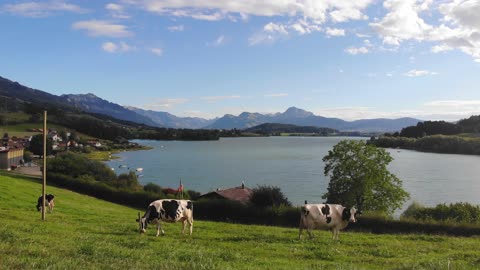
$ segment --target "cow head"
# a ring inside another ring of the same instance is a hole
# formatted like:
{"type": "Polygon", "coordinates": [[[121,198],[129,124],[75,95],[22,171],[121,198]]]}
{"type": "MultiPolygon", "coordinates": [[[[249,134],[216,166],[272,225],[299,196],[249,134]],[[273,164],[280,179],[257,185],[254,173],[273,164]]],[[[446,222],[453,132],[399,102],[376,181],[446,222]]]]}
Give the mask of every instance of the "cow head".
{"type": "Polygon", "coordinates": [[[349,208],[345,207],[342,213],[342,219],[349,222],[355,223],[357,220],[356,221],[356,216],[358,212],[356,208],[355,207],[349,208]]]}

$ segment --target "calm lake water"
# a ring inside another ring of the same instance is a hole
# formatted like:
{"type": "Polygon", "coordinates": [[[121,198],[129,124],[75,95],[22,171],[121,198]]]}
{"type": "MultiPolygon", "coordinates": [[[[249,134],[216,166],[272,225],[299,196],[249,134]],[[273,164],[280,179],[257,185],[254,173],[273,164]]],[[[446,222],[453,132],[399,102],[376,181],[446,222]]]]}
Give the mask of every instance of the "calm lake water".
{"type": "MultiPolygon", "coordinates": [[[[175,141],[160,141],[138,140],[140,144],[155,148],[147,151],[124,152],[117,155],[121,158],[107,163],[118,173],[128,172],[128,169],[144,168],[140,179],[142,183],[154,182],[164,187],[178,188],[180,177],[185,187],[204,193],[219,188],[227,188],[241,185],[243,179],[248,187],[260,185],[278,185],[291,201],[297,205],[303,204],[304,200],[311,202],[322,202],[321,195],[325,193],[329,181],[323,174],[324,164],[322,159],[335,144],[347,137],[263,137],[261,138],[223,138],[218,141],[195,142],[175,141]],[[119,165],[128,166],[120,169],[119,165]]],[[[405,204],[405,208],[412,200],[431,206],[436,204],[463,201],[480,205],[480,157],[474,156],[426,153],[404,150],[388,149],[394,159],[388,168],[403,181],[404,188],[411,194],[411,200],[405,204]]],[[[366,138],[347,138],[356,140],[366,138]]]]}

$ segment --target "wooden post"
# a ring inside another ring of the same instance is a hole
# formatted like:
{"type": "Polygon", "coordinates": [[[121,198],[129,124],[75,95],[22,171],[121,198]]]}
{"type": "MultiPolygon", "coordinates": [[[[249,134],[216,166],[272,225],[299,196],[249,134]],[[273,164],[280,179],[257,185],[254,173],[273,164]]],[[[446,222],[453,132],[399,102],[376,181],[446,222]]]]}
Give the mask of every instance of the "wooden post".
{"type": "Polygon", "coordinates": [[[46,164],[47,144],[47,111],[44,111],[44,115],[43,136],[43,175],[42,196],[42,220],[45,220],[45,211],[46,191],[46,164]]]}

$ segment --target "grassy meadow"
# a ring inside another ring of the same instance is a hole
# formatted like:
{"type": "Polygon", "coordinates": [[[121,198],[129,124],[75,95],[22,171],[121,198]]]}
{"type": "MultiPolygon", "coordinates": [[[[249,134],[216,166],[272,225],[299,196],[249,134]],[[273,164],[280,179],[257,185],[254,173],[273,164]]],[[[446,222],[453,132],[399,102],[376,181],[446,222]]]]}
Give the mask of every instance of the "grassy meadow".
{"type": "Polygon", "coordinates": [[[35,210],[36,201],[41,192],[39,180],[0,174],[0,269],[279,269],[480,269],[480,237],[469,238],[422,235],[383,235],[341,232],[339,242],[331,241],[329,232],[317,231],[315,239],[297,240],[298,230],[289,228],[242,225],[201,221],[194,221],[193,236],[180,235],[181,224],[165,224],[166,236],[156,238],[154,226],[149,226],[145,235],[139,235],[135,220],[138,210],[110,203],[63,189],[48,187],[46,192],[55,194],[56,207],[53,214],[47,213],[47,220],[42,222],[40,213],[35,210]]]}

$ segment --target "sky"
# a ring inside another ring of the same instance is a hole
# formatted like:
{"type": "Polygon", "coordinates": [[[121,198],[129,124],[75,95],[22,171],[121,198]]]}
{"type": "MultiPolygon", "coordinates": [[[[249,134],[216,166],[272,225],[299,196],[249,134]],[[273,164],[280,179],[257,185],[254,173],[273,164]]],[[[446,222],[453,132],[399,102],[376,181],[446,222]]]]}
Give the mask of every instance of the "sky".
{"type": "Polygon", "coordinates": [[[115,103],[185,116],[211,118],[248,111],[266,113],[282,112],[293,105],[319,115],[349,119],[416,117],[423,120],[458,120],[480,112],[480,0],[389,0],[385,1],[361,0],[135,0],[100,1],[51,0],[37,1],[0,0],[0,75],[30,87],[58,95],[91,93],[115,103]]]}

